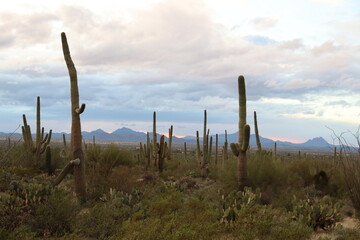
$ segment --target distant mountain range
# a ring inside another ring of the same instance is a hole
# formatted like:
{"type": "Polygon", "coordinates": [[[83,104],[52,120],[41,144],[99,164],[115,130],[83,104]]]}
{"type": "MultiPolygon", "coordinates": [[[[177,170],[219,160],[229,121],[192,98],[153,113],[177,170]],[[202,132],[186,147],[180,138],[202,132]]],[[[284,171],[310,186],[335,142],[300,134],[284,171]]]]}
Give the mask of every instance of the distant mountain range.
{"type": "MultiPolygon", "coordinates": [[[[90,132],[82,131],[83,139],[88,140],[92,140],[95,135],[96,141],[117,142],[146,142],[146,134],[142,132],[135,131],[131,129],[123,127],[123,128],[118,129],[111,133],[107,133],[101,129],[99,129],[90,132]]],[[[266,138],[260,136],[261,143],[263,148],[273,148],[275,142],[276,142],[279,149],[292,149],[313,150],[317,149],[322,150],[329,150],[334,146],[325,141],[322,137],[317,137],[309,140],[303,143],[294,143],[283,141],[276,141],[266,138]]],[[[182,144],[185,142],[188,144],[196,144],[196,137],[192,136],[188,136],[181,138],[173,137],[173,144],[182,144]]],[[[228,135],[228,141],[229,143],[238,141],[238,133],[236,132],[228,135]]],[[[65,134],[66,139],[70,139],[70,134],[64,133],[53,133],[52,138],[55,139],[62,139],[62,135],[65,134]]],[[[250,134],[250,147],[256,147],[256,139],[254,134],[250,134]]],[[[225,134],[219,134],[218,136],[219,142],[219,146],[223,144],[225,140],[225,134]]],[[[0,137],[4,138],[9,136],[9,133],[4,133],[0,132],[0,137]]],[[[11,136],[17,138],[22,137],[22,135],[18,133],[15,133],[11,136]]],[[[215,144],[215,136],[213,136],[213,144],[215,144]]],[[[152,133],[150,133],[150,138],[152,138],[152,133]]],[[[158,139],[161,137],[157,134],[158,139]]]]}

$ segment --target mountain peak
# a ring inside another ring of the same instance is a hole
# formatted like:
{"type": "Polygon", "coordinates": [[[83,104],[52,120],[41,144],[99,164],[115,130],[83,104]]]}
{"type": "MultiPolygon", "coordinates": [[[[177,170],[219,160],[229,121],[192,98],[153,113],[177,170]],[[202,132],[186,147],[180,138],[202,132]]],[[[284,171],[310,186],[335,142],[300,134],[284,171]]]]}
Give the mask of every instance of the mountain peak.
{"type": "Polygon", "coordinates": [[[95,133],[105,133],[105,131],[101,129],[98,129],[91,132],[95,133]]]}
{"type": "Polygon", "coordinates": [[[121,128],[120,128],[112,132],[112,134],[128,134],[135,133],[137,132],[129,128],[123,127],[121,128]]]}
{"type": "Polygon", "coordinates": [[[329,144],[324,138],[320,137],[316,137],[312,139],[310,139],[303,144],[306,145],[310,145],[315,147],[322,146],[328,146],[329,144]]]}

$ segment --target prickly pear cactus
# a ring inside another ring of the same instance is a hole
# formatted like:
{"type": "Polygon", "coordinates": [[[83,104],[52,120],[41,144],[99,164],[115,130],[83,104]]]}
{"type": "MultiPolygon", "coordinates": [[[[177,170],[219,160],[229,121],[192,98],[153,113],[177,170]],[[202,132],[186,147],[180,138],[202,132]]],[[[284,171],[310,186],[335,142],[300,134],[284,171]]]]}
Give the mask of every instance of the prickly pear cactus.
{"type": "Polygon", "coordinates": [[[292,214],[293,214],[292,218],[295,220],[300,221],[314,228],[315,230],[320,228],[324,230],[329,230],[334,228],[336,223],[340,221],[341,219],[340,211],[341,205],[339,202],[335,203],[332,202],[329,196],[326,196],[320,199],[312,199],[308,198],[303,200],[299,200],[294,196],[293,203],[292,201],[293,207],[292,214]]]}
{"type": "Polygon", "coordinates": [[[223,194],[221,197],[220,203],[223,214],[221,218],[220,217],[220,222],[227,223],[236,221],[238,214],[238,212],[244,209],[248,209],[253,207],[260,202],[261,194],[259,189],[257,189],[254,193],[251,188],[246,187],[245,186],[244,191],[234,191],[225,196],[223,194]]]}

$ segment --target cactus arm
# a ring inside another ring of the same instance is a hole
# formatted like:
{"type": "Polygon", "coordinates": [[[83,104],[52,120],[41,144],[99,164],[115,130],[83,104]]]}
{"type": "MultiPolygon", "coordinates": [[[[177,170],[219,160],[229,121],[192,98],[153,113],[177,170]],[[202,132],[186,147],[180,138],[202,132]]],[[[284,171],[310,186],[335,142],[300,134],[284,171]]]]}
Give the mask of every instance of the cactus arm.
{"type": "Polygon", "coordinates": [[[255,132],[256,140],[258,151],[261,151],[262,149],[260,138],[258,129],[257,116],[256,111],[254,111],[254,124],[255,132]]]}
{"type": "Polygon", "coordinates": [[[238,80],[238,84],[239,102],[239,143],[241,147],[243,144],[243,139],[244,135],[242,134],[244,130],[244,127],[246,123],[246,97],[245,80],[243,76],[239,76],[238,80]]]}
{"type": "Polygon", "coordinates": [[[76,107],[75,110],[76,113],[79,114],[83,113],[85,109],[86,105],[86,104],[83,103],[80,108],[76,107]]]}
{"type": "Polygon", "coordinates": [[[243,138],[243,142],[241,150],[244,151],[246,151],[247,150],[249,146],[250,134],[250,127],[247,123],[244,127],[243,138]]]}
{"type": "Polygon", "coordinates": [[[234,155],[234,156],[238,157],[239,155],[239,144],[237,143],[231,143],[230,146],[231,150],[234,155]]]}

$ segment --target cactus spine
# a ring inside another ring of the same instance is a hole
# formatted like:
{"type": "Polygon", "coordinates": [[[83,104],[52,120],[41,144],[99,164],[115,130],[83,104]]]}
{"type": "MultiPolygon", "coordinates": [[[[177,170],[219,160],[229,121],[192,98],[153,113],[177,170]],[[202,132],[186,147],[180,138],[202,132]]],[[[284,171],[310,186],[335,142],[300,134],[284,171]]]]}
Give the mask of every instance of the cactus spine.
{"type": "Polygon", "coordinates": [[[254,113],[254,124],[255,130],[256,140],[258,151],[259,152],[263,151],[262,150],[260,139],[258,128],[257,119],[257,115],[255,110],[254,113]]]}
{"type": "Polygon", "coordinates": [[[231,149],[233,153],[238,159],[238,186],[240,191],[243,191],[246,185],[247,177],[247,160],[246,153],[249,146],[250,132],[250,126],[246,122],[246,97],[245,80],[243,76],[239,76],[238,81],[239,105],[239,125],[238,142],[237,144],[233,143],[231,145],[231,149]]]}
{"type": "Polygon", "coordinates": [[[75,160],[79,158],[80,162],[77,166],[73,164],[74,168],[75,192],[77,196],[81,203],[86,202],[86,188],[85,171],[85,167],[84,156],[82,148],[82,143],[81,126],[80,115],[85,109],[85,104],[79,105],[79,96],[77,76],[77,72],[74,64],[71,58],[70,52],[66,36],[64,32],[61,35],[62,42],[62,46],[64,57],[68,70],[70,78],[71,105],[72,122],[71,131],[71,158],[75,160]]]}
{"type": "Polygon", "coordinates": [[[35,147],[32,138],[30,126],[27,123],[26,116],[27,115],[23,114],[23,120],[22,133],[24,141],[24,145],[28,153],[33,154],[35,155],[35,159],[34,166],[38,167],[41,160],[41,156],[45,151],[50,142],[52,133],[52,130],[48,131],[50,132],[44,136],[44,128],[41,128],[40,107],[40,98],[38,95],[37,99],[36,118],[36,128],[35,147]]]}

